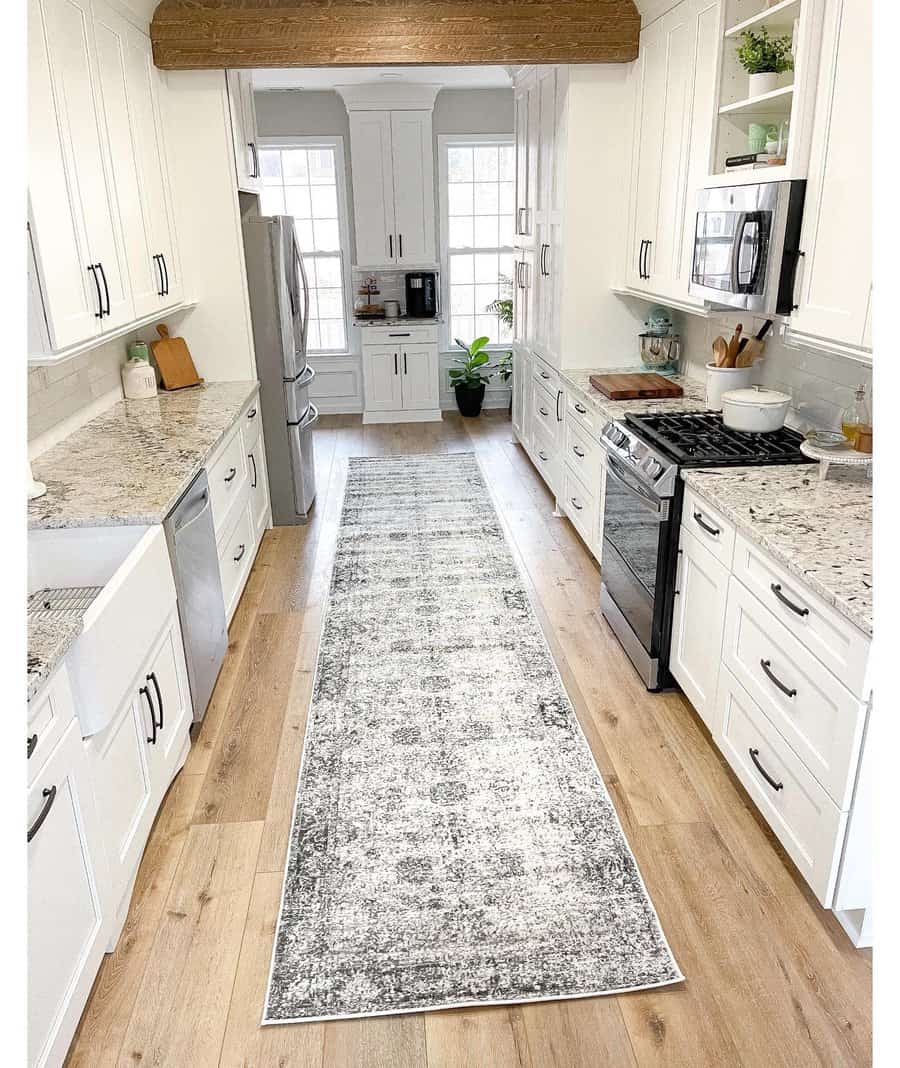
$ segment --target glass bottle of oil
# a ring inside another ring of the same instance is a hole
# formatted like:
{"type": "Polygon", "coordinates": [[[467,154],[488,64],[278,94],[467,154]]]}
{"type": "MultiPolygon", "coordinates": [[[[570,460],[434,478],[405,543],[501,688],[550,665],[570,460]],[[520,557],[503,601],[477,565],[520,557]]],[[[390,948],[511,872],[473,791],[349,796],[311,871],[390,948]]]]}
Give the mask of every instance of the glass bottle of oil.
{"type": "Polygon", "coordinates": [[[854,447],[861,427],[870,425],[869,410],[866,400],[866,386],[862,384],[856,389],[853,403],[842,413],[841,422],[841,429],[851,448],[854,447]]]}

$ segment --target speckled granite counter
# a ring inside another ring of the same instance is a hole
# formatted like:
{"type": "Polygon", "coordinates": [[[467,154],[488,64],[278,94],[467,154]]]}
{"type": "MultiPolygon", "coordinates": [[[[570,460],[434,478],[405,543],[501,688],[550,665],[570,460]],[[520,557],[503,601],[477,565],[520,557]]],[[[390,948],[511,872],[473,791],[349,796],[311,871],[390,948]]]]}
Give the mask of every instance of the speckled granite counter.
{"type": "Polygon", "coordinates": [[[82,617],[60,614],[58,618],[49,619],[45,618],[36,619],[29,616],[27,623],[27,700],[31,700],[42,687],[54,669],[61,661],[81,632],[82,626],[82,617]]]}
{"type": "Polygon", "coordinates": [[[872,482],[855,472],[832,470],[824,483],[818,480],[818,464],[682,471],[684,482],[717,508],[752,540],[864,632],[872,634],[872,482]]]}
{"type": "Polygon", "coordinates": [[[47,484],[47,494],[28,504],[29,528],[137,525],[159,524],[231,427],[258,385],[252,381],[212,383],[142,401],[121,401],[33,461],[34,476],[47,484]]]}
{"type": "Polygon", "coordinates": [[[705,383],[679,375],[666,375],[670,380],[682,386],[684,394],[681,398],[649,400],[614,401],[609,399],[590,385],[589,379],[591,374],[633,373],[641,369],[633,366],[625,368],[602,368],[561,372],[561,377],[567,389],[579,394],[608,421],[623,418],[627,413],[638,414],[661,411],[672,412],[705,410],[705,383]]]}

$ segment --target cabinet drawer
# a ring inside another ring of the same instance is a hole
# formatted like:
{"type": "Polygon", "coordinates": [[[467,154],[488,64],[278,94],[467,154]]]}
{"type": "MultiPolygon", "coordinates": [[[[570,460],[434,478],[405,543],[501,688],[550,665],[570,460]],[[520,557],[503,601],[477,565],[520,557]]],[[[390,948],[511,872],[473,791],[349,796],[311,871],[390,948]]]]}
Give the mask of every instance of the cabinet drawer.
{"type": "Polygon", "coordinates": [[[716,739],[724,756],[823,905],[830,906],[837,872],[846,814],[842,813],[725,666],[720,670],[719,693],[719,713],[720,733],[716,739]]]}
{"type": "Polygon", "coordinates": [[[415,343],[438,343],[438,327],[434,325],[422,326],[403,325],[390,327],[365,327],[361,328],[363,346],[372,345],[378,346],[391,345],[399,345],[415,343]]]}
{"type": "Polygon", "coordinates": [[[238,425],[209,468],[208,475],[212,513],[217,536],[227,527],[232,519],[232,508],[247,480],[247,460],[240,425],[238,425]]]}
{"type": "Polygon", "coordinates": [[[259,396],[257,393],[251,401],[241,416],[241,422],[245,453],[251,453],[259,437],[262,419],[259,403],[259,396]]]}
{"type": "Polygon", "coordinates": [[[733,576],[729,585],[723,653],[723,661],[771,722],[841,809],[848,808],[864,722],[865,707],[733,576]]]}
{"type": "Polygon", "coordinates": [[[605,464],[605,451],[587,434],[577,425],[573,424],[568,418],[565,427],[565,441],[564,454],[565,462],[594,496],[598,496],[602,484],[605,464]]]}
{"type": "Polygon", "coordinates": [[[65,730],[76,714],[67,670],[64,664],[57,669],[44,689],[28,705],[27,723],[28,785],[32,783],[65,730]]]}
{"type": "Polygon", "coordinates": [[[557,371],[536,355],[534,359],[533,374],[534,379],[554,396],[562,389],[560,378],[557,371]]]}
{"type": "Polygon", "coordinates": [[[583,399],[577,395],[568,394],[566,401],[567,422],[572,421],[593,437],[598,439],[607,420],[591,406],[585,403],[583,399]]]}
{"type": "Polygon", "coordinates": [[[778,619],[807,648],[857,696],[864,697],[865,677],[870,641],[867,636],[741,534],[736,534],[733,573],[778,619]]]}
{"type": "Polygon", "coordinates": [[[734,525],[717,510],[693,492],[690,487],[685,487],[681,524],[702,543],[730,570],[731,568],[736,534],[734,525]]]}
{"type": "Polygon", "coordinates": [[[533,429],[532,445],[530,452],[533,462],[552,491],[556,493],[560,485],[561,463],[559,449],[554,440],[542,424],[534,424],[533,429]]]}
{"type": "Polygon", "coordinates": [[[251,515],[245,497],[233,527],[223,538],[219,544],[219,556],[220,572],[227,620],[230,620],[255,554],[255,540],[252,529],[251,515]]]}
{"type": "Polygon", "coordinates": [[[532,382],[532,424],[536,431],[540,427],[555,443],[558,439],[559,429],[559,421],[557,417],[557,394],[551,394],[535,381],[532,382]]]}
{"type": "Polygon", "coordinates": [[[592,550],[598,541],[598,499],[573,472],[567,458],[563,471],[563,497],[562,502],[565,512],[588,547],[592,550]]]}

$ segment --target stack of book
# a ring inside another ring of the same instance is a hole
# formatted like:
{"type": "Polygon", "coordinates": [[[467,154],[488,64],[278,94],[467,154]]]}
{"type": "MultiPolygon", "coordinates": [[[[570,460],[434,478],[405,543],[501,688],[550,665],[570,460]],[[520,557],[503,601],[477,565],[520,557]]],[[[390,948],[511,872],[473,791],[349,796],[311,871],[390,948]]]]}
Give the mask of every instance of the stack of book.
{"type": "Polygon", "coordinates": [[[774,165],[783,165],[786,159],[783,155],[764,153],[750,153],[728,157],[725,161],[725,168],[726,172],[762,169],[774,165]]]}

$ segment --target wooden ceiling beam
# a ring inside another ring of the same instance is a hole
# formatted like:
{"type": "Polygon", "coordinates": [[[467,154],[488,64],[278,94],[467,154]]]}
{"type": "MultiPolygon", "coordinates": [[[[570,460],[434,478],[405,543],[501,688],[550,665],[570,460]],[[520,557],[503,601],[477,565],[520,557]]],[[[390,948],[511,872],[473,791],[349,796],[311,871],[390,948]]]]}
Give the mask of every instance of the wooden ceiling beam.
{"type": "Polygon", "coordinates": [[[632,0],[353,0],[161,0],[151,22],[154,61],[162,69],[256,68],[378,65],[459,65],[549,63],[625,63],[637,57],[640,17],[632,0]]]}

